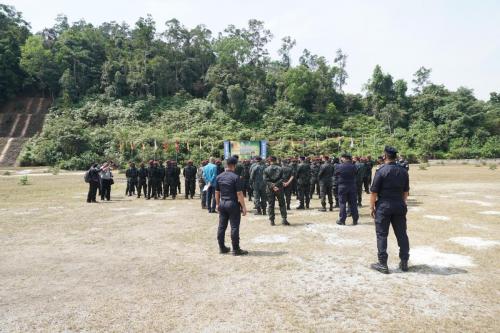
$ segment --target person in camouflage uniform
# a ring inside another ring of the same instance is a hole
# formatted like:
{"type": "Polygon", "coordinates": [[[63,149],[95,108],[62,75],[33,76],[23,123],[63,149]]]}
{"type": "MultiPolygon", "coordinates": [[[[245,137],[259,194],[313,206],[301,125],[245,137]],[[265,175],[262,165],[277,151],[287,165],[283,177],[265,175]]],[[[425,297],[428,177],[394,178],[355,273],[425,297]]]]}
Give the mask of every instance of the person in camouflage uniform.
{"type": "Polygon", "coordinates": [[[305,157],[300,157],[301,162],[297,169],[297,188],[300,205],[296,209],[304,209],[309,208],[310,200],[310,182],[311,170],[309,162],[305,157]]]}
{"type": "Polygon", "coordinates": [[[326,212],[326,198],[328,195],[329,209],[331,211],[333,211],[332,186],[332,179],[334,176],[334,168],[330,161],[329,156],[323,156],[323,163],[318,174],[319,181],[320,185],[320,194],[322,209],[320,210],[326,212]]]}
{"type": "Polygon", "coordinates": [[[291,165],[290,165],[293,171],[294,178],[292,182],[292,194],[294,194],[298,200],[298,197],[297,175],[298,165],[298,161],[296,158],[292,158],[291,161],[291,165]]]}
{"type": "Polygon", "coordinates": [[[283,186],[283,175],[282,168],[277,164],[277,160],[275,156],[271,156],[269,160],[270,164],[264,171],[263,176],[266,186],[266,192],[268,200],[269,214],[270,223],[273,227],[275,224],[275,204],[276,200],[278,201],[283,225],[290,225],[287,220],[287,213],[284,195],[283,186]]]}
{"type": "Polygon", "coordinates": [[[284,159],[282,162],[283,184],[286,206],[287,210],[290,210],[292,191],[292,183],[294,178],[293,169],[290,167],[288,159],[284,159]]]}
{"type": "Polygon", "coordinates": [[[267,200],[266,195],[266,188],[265,183],[263,177],[263,173],[266,166],[259,155],[256,159],[256,163],[252,166],[250,174],[250,180],[254,193],[254,203],[256,210],[256,215],[266,215],[267,200]]]}
{"type": "Polygon", "coordinates": [[[310,199],[313,199],[314,192],[316,191],[319,197],[320,193],[320,187],[318,175],[320,170],[321,166],[320,160],[315,158],[313,161],[311,165],[311,178],[310,185],[311,183],[310,190],[310,199]]]}

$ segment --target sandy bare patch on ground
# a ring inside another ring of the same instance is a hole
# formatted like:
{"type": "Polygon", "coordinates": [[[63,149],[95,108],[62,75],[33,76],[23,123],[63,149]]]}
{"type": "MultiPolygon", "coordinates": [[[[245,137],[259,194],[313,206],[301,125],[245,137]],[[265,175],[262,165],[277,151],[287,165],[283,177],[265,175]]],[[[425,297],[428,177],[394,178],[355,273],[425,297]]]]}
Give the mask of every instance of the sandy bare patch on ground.
{"type": "Polygon", "coordinates": [[[479,214],[486,215],[499,215],[500,217],[500,211],[482,211],[480,212],[479,213],[479,214]]]}
{"type": "MultiPolygon", "coordinates": [[[[402,273],[398,268],[398,248],[391,229],[389,239],[390,276],[369,270],[369,264],[376,260],[375,231],[367,206],[360,209],[360,225],[336,226],[338,211],[321,213],[319,200],[313,200],[310,210],[288,212],[292,227],[270,226],[266,217],[250,215],[242,219],[241,245],[251,253],[245,259],[219,254],[216,241],[217,215],[202,211],[198,200],[147,200],[124,197],[125,184],[120,177],[113,188],[112,201],[95,204],[85,204],[86,190],[81,175],[63,174],[32,178],[28,186],[18,186],[18,176],[0,177],[0,332],[149,332],[162,331],[185,332],[271,332],[448,331],[498,331],[500,310],[498,294],[500,264],[498,246],[477,249],[449,240],[467,237],[483,241],[500,239],[500,221],[495,214],[478,214],[477,204],[458,201],[464,199],[474,200],[500,188],[498,171],[468,166],[433,166],[425,170],[411,169],[411,196],[409,201],[408,226],[411,247],[410,272],[402,273]],[[450,217],[448,223],[439,223],[423,216],[429,215],[450,217]],[[455,192],[474,192],[468,198],[455,192]]],[[[491,205],[490,211],[500,211],[498,198],[486,198],[491,205]]]]}
{"type": "Polygon", "coordinates": [[[427,219],[435,220],[440,221],[449,221],[451,217],[439,215],[424,215],[423,217],[427,219]]]}
{"type": "Polygon", "coordinates": [[[455,238],[450,238],[450,241],[459,244],[463,246],[472,248],[480,250],[489,248],[494,247],[500,245],[500,242],[495,240],[488,240],[478,237],[453,237],[455,238]]]}

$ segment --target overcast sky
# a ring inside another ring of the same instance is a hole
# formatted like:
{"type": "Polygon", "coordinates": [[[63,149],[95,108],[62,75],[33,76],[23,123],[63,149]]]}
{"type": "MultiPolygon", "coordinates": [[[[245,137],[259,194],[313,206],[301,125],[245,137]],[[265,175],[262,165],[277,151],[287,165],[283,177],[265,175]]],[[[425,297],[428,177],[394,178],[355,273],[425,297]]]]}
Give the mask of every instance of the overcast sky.
{"type": "Polygon", "coordinates": [[[97,25],[105,21],[125,21],[131,25],[141,16],[151,13],[157,23],[159,30],[163,31],[165,21],[175,17],[189,28],[201,23],[206,25],[216,34],[230,24],[245,26],[248,20],[254,18],[265,21],[266,26],[274,33],[274,41],[268,46],[272,56],[276,58],[281,38],[288,35],[296,39],[297,45],[293,53],[295,65],[304,47],[332,62],[336,51],[339,47],[349,55],[347,69],[350,76],[346,90],[350,92],[361,92],[362,86],[368,80],[375,65],[379,64],[396,79],[403,78],[411,84],[412,74],[421,66],[432,68],[431,81],[445,85],[452,90],[462,86],[474,89],[478,98],[487,99],[492,91],[500,92],[500,1],[496,0],[407,0],[357,0],[330,1],[308,0],[251,0],[247,1],[227,0],[94,0],[78,1],[56,0],[0,0],[17,8],[36,31],[52,25],[57,14],[64,13],[72,23],[82,18],[97,25]]]}

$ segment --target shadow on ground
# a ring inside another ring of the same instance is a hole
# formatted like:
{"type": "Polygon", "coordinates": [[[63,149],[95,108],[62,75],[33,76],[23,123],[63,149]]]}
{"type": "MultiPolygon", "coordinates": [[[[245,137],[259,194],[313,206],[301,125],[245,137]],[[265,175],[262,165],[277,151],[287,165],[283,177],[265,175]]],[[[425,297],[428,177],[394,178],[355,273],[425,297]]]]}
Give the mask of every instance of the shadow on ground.
{"type": "Polygon", "coordinates": [[[266,257],[274,257],[286,255],[289,252],[283,251],[249,251],[249,256],[266,257]]]}
{"type": "Polygon", "coordinates": [[[434,266],[423,264],[421,265],[414,265],[409,267],[409,272],[411,272],[429,275],[445,275],[443,276],[451,275],[468,273],[468,271],[463,269],[451,267],[434,266]]]}

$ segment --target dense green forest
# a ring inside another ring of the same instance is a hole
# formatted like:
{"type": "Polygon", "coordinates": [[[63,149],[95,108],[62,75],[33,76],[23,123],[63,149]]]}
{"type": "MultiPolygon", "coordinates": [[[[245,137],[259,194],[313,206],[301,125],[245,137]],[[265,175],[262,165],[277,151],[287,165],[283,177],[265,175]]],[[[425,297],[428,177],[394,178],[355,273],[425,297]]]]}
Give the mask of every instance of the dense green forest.
{"type": "Polygon", "coordinates": [[[110,22],[95,26],[82,20],[71,24],[65,16],[57,16],[54,26],[32,34],[29,25],[13,7],[0,5],[0,104],[19,94],[42,94],[53,98],[54,104],[45,122],[43,132],[28,142],[20,157],[23,165],[58,165],[65,168],[86,168],[92,161],[112,158],[122,163],[130,159],[140,160],[152,157],[155,140],[158,146],[157,156],[167,158],[175,156],[175,141],[180,143],[179,159],[190,158],[198,160],[212,154],[221,155],[223,139],[240,140],[270,140],[269,151],[279,155],[336,153],[344,149],[359,154],[379,154],[384,144],[392,144],[412,159],[443,158],[483,158],[500,156],[500,94],[492,92],[488,102],[475,99],[472,89],[462,88],[452,91],[431,81],[431,69],[422,67],[415,72],[411,92],[404,80],[394,78],[379,66],[375,67],[362,94],[345,93],[343,89],[349,77],[346,68],[348,57],[340,48],[334,55],[320,56],[304,50],[297,64],[292,63],[290,54],[295,45],[293,37],[284,37],[277,56],[271,56],[266,47],[273,36],[261,21],[251,19],[246,27],[229,26],[215,37],[204,24],[189,29],[176,19],[168,20],[160,31],[151,15],[140,19],[131,27],[124,23],[110,22]]]}

